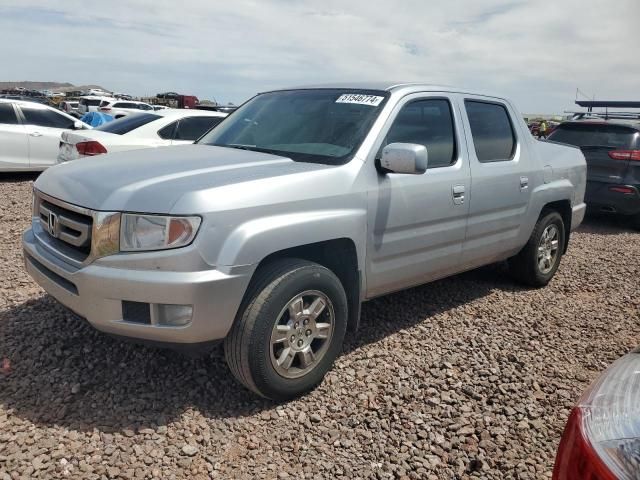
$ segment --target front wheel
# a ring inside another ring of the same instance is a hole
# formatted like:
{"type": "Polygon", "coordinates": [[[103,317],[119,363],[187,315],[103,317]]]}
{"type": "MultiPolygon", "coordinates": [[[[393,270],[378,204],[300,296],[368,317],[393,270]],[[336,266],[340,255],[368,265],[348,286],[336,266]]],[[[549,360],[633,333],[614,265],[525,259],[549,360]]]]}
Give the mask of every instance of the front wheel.
{"type": "Polygon", "coordinates": [[[312,389],[321,382],[340,351],[347,324],[347,301],[344,289],[339,279],[328,269],[318,264],[304,260],[284,259],[263,267],[257,272],[230,333],[225,340],[225,357],[234,377],[248,388],[262,396],[276,400],[284,400],[296,397],[312,389]]]}
{"type": "Polygon", "coordinates": [[[565,226],[561,216],[557,211],[543,212],[537,222],[528,242],[520,252],[509,260],[509,266],[513,276],[518,280],[525,284],[536,287],[541,287],[547,285],[558,269],[563,252],[565,241],[565,226]]]}

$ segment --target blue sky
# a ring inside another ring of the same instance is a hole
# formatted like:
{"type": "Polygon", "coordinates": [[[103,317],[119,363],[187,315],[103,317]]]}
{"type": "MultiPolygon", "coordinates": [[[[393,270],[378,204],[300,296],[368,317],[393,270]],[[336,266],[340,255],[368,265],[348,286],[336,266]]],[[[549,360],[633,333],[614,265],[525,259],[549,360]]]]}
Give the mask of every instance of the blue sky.
{"type": "Polygon", "coordinates": [[[341,80],[417,80],[486,90],[510,96],[523,111],[533,113],[557,113],[573,107],[576,88],[600,99],[640,99],[640,62],[635,61],[639,45],[637,32],[640,4],[638,0],[566,0],[550,2],[491,0],[406,1],[206,0],[138,0],[98,2],[86,0],[0,0],[0,62],[4,66],[0,80],[68,81],[77,84],[98,84],[115,91],[144,95],[170,90],[225,102],[241,102],[258,91],[276,87],[341,80]]]}

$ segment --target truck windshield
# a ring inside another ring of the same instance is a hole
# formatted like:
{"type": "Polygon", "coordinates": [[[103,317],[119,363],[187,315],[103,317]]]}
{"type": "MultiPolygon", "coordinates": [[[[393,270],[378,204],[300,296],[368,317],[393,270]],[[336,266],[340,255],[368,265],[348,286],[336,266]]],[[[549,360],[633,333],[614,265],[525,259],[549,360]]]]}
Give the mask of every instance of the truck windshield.
{"type": "Polygon", "coordinates": [[[246,103],[216,127],[195,143],[251,150],[285,156],[295,161],[338,165],[348,162],[362,142],[386,101],[388,94],[382,91],[333,89],[311,89],[271,92],[258,95],[246,103]]]}

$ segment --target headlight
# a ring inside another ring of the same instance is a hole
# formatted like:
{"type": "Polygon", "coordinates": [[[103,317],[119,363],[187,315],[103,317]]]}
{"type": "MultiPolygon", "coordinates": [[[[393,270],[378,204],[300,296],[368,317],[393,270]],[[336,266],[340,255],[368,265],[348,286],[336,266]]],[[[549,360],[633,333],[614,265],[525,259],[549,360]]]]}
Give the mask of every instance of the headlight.
{"type": "Polygon", "coordinates": [[[197,232],[201,222],[201,217],[176,217],[153,215],[121,214],[120,252],[169,249],[185,246],[192,242],[197,232]]]}

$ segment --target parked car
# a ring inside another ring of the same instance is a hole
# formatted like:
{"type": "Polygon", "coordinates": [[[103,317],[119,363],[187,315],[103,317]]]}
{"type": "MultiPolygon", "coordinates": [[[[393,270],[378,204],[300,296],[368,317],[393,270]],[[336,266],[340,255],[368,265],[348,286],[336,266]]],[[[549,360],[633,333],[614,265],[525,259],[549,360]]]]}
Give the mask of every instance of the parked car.
{"type": "Polygon", "coordinates": [[[560,124],[548,138],[549,140],[577,146],[582,150],[587,162],[587,186],[585,198],[590,211],[621,215],[627,218],[629,223],[640,230],[640,119],[626,119],[608,118],[595,119],[588,117],[560,124]]]}
{"type": "Polygon", "coordinates": [[[571,232],[583,221],[586,164],[578,148],[535,141],[512,103],[503,98],[420,84],[370,84],[272,91],[257,95],[192,145],[130,151],[59,165],[40,176],[34,186],[34,219],[23,239],[26,268],[33,278],[55,298],[105,332],[194,350],[206,343],[224,339],[226,359],[234,375],[246,387],[263,396],[279,400],[296,397],[318,385],[341,350],[346,328],[357,329],[362,301],[508,258],[514,277],[526,284],[542,288],[552,279],[567,248],[571,232]]]}
{"type": "Polygon", "coordinates": [[[180,95],[179,93],[175,92],[164,92],[162,93],[158,93],[156,96],[157,98],[162,99],[177,99],[180,95]]]}
{"type": "Polygon", "coordinates": [[[0,95],[0,99],[19,100],[29,102],[33,102],[46,105],[53,106],[47,98],[43,97],[33,96],[17,95],[5,94],[0,95]]]}
{"type": "Polygon", "coordinates": [[[94,88],[92,88],[87,91],[87,96],[109,97],[112,97],[112,94],[102,89],[94,88]]]}
{"type": "Polygon", "coordinates": [[[112,115],[116,119],[120,118],[132,113],[136,113],[142,111],[154,111],[153,106],[144,102],[132,101],[126,101],[115,99],[105,99],[100,104],[98,111],[112,115]]]}
{"type": "Polygon", "coordinates": [[[78,109],[80,114],[83,115],[90,112],[94,112],[98,110],[103,100],[117,100],[110,97],[94,96],[84,96],[79,98],[79,105],[78,109]]]}
{"type": "Polygon", "coordinates": [[[193,143],[197,139],[220,122],[227,114],[216,112],[202,112],[190,110],[165,110],[152,113],[145,112],[135,113],[102,125],[89,131],[65,132],[61,135],[60,149],[58,157],[58,162],[65,162],[87,156],[94,156],[99,154],[144,148],[193,143]]]}
{"type": "Polygon", "coordinates": [[[79,101],[64,101],[60,103],[59,108],[63,111],[70,114],[79,114],[79,101]]]}
{"type": "Polygon", "coordinates": [[[57,153],[59,148],[60,136],[63,131],[70,129],[82,130],[90,127],[70,115],[48,106],[33,102],[28,102],[16,100],[0,99],[0,164],[0,171],[39,171],[57,163],[57,153]]]}
{"type": "Polygon", "coordinates": [[[590,479],[595,480],[631,480],[640,478],[640,348],[617,360],[603,375],[592,384],[579,401],[571,413],[558,449],[552,480],[590,479]]]}

